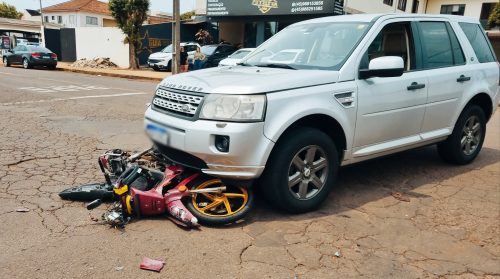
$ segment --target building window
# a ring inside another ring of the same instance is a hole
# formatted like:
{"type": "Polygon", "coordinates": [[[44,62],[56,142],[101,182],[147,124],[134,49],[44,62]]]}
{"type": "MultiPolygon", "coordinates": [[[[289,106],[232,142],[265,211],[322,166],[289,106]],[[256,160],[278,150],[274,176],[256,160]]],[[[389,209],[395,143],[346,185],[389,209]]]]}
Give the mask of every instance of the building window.
{"type": "Polygon", "coordinates": [[[440,13],[442,14],[461,15],[463,16],[464,14],[465,8],[465,4],[457,4],[453,5],[441,5],[441,9],[440,13]]]}
{"type": "Polygon", "coordinates": [[[51,16],[51,20],[55,20],[55,16],[51,16]]]}
{"type": "Polygon", "coordinates": [[[97,17],[91,17],[87,16],[86,19],[86,24],[89,25],[98,25],[98,21],[97,17]]]}
{"type": "Polygon", "coordinates": [[[62,24],[62,16],[58,16],[57,19],[58,24],[62,24]]]}
{"type": "Polygon", "coordinates": [[[412,13],[418,13],[419,3],[419,1],[418,0],[414,0],[412,7],[412,13]]]}
{"type": "Polygon", "coordinates": [[[404,0],[399,0],[398,3],[398,9],[402,11],[405,11],[406,9],[406,2],[408,1],[404,0]]]}
{"type": "Polygon", "coordinates": [[[383,3],[387,5],[392,6],[393,4],[393,0],[383,0],[383,3]]]}
{"type": "Polygon", "coordinates": [[[49,21],[49,17],[48,16],[44,16],[44,21],[47,22],[49,21]]]}

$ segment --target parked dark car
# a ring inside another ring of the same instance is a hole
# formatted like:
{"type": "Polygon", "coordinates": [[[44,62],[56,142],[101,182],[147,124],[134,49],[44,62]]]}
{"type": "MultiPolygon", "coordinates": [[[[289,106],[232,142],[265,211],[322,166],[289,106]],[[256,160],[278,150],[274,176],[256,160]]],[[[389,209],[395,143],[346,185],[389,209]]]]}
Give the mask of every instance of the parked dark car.
{"type": "Polygon", "coordinates": [[[219,62],[235,52],[237,48],[231,45],[227,44],[221,44],[217,45],[206,45],[201,48],[201,51],[205,54],[207,58],[204,64],[203,68],[207,68],[214,67],[218,66],[219,62]]]}
{"type": "Polygon", "coordinates": [[[45,66],[51,69],[55,69],[57,65],[57,55],[48,49],[40,46],[19,45],[14,48],[6,53],[3,57],[3,62],[4,66],[8,67],[15,64],[22,65],[25,69],[29,69],[35,66],[45,66]]]}

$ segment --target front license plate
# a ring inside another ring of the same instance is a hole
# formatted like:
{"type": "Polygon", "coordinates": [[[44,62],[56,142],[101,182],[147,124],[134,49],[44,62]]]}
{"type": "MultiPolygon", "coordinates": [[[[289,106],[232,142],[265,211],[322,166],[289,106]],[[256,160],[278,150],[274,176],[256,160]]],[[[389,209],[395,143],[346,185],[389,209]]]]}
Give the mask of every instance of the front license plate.
{"type": "Polygon", "coordinates": [[[149,136],[153,141],[164,144],[168,144],[168,134],[167,129],[157,126],[153,124],[148,124],[146,127],[146,131],[149,136]]]}

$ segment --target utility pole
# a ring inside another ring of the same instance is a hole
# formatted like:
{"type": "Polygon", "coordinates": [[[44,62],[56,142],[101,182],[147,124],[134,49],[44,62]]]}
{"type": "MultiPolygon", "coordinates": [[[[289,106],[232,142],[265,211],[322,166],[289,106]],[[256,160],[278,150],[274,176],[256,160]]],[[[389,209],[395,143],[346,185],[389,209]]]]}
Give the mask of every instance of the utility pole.
{"type": "Polygon", "coordinates": [[[44,25],[44,18],[42,8],[42,0],[39,0],[40,6],[41,25],[41,40],[42,38],[41,46],[44,47],[46,46],[45,42],[44,25]]]}
{"type": "Polygon", "coordinates": [[[172,25],[172,37],[173,53],[171,69],[172,71],[172,75],[176,74],[180,72],[180,0],[173,0],[173,15],[174,21],[172,25]]]}

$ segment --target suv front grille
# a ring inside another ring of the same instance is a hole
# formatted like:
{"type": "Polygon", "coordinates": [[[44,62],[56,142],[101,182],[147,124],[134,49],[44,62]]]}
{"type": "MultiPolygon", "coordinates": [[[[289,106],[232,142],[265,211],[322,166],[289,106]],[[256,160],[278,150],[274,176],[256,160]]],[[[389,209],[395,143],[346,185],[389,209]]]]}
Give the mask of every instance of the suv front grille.
{"type": "Polygon", "coordinates": [[[187,117],[194,117],[203,99],[203,96],[186,93],[180,93],[171,91],[160,87],[156,92],[155,97],[153,100],[153,105],[159,109],[170,113],[187,117]]]}

